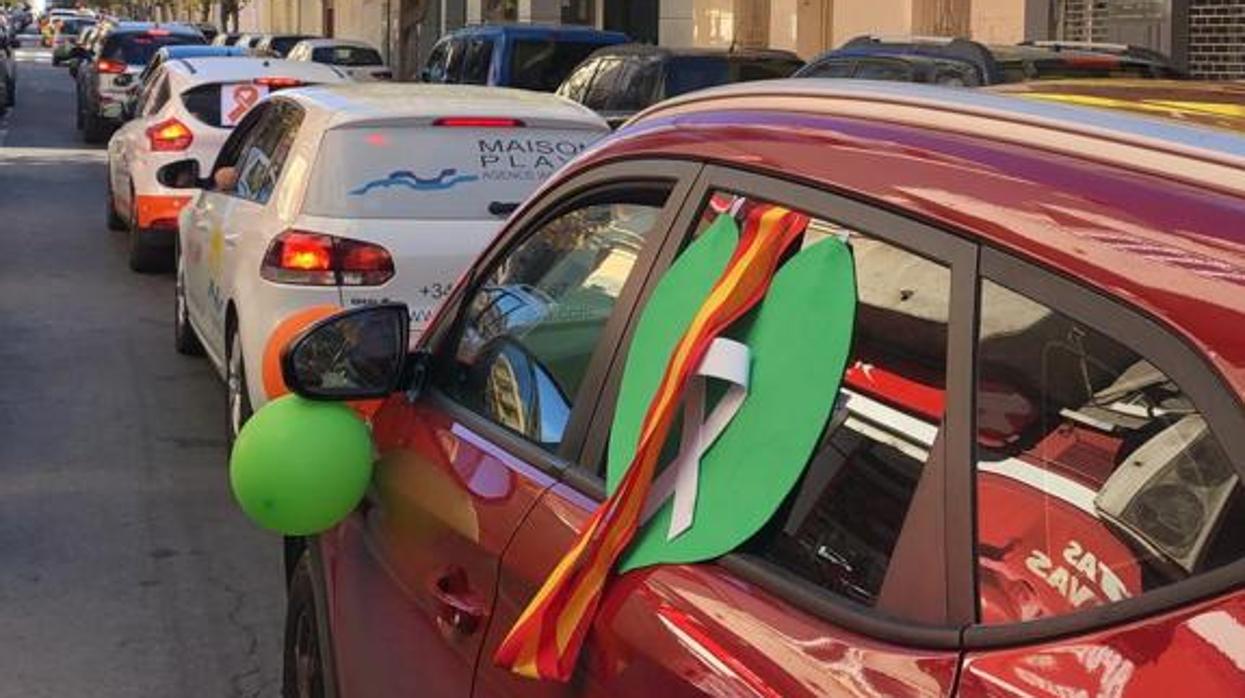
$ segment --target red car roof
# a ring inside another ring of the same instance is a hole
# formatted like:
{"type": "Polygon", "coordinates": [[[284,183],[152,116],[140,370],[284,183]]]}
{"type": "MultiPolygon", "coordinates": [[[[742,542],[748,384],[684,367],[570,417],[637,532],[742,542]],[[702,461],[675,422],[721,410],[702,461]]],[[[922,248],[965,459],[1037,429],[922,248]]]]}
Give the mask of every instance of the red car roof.
{"type": "Polygon", "coordinates": [[[1222,131],[1206,131],[1099,110],[1029,102],[1010,97],[909,85],[855,83],[806,79],[753,84],[708,91],[665,103],[646,112],[571,167],[570,171],[612,159],[661,156],[728,164],[797,179],[901,209],[1051,268],[1139,307],[1183,335],[1211,359],[1239,395],[1245,395],[1245,183],[1245,138],[1222,131]]]}

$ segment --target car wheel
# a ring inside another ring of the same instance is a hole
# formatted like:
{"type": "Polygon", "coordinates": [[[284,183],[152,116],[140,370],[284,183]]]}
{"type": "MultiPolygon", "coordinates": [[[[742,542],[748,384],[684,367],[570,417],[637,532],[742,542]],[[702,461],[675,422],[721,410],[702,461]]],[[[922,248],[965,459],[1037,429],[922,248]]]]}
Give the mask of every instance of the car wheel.
{"type": "Polygon", "coordinates": [[[285,625],[282,698],[322,698],[326,697],[324,663],[320,646],[319,625],[316,611],[314,589],[311,578],[311,559],[305,552],[299,559],[290,581],[287,597],[287,612],[285,625]]]}
{"type": "Polygon", "coordinates": [[[106,204],[107,208],[107,215],[106,217],[108,230],[119,231],[127,229],[125,220],[117,213],[115,198],[112,185],[111,177],[109,174],[108,178],[106,204]]]}
{"type": "Polygon", "coordinates": [[[164,271],[167,266],[167,249],[153,245],[146,237],[140,229],[136,207],[136,198],[131,190],[131,207],[130,218],[128,222],[128,260],[131,270],[140,273],[153,273],[164,271]]]}
{"type": "Polygon", "coordinates": [[[175,348],[178,353],[190,356],[197,356],[203,354],[203,348],[199,339],[189,320],[188,311],[185,295],[185,282],[184,259],[180,252],[180,243],[175,241],[175,263],[176,267],[174,320],[175,348]]]}
{"type": "Polygon", "coordinates": [[[231,446],[244,425],[249,419],[253,411],[248,389],[240,332],[235,328],[228,336],[228,353],[226,363],[227,408],[228,430],[229,442],[231,446]]]}

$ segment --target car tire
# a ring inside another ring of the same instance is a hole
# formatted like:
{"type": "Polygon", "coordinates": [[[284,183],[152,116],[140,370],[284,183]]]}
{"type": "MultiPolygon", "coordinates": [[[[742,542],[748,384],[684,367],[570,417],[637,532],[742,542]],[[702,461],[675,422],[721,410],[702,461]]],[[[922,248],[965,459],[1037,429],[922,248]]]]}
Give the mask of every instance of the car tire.
{"type": "Polygon", "coordinates": [[[304,551],[294,569],[287,592],[287,609],[284,636],[282,698],[326,698],[324,663],[314,588],[311,576],[312,572],[310,555],[304,551]]]}
{"type": "Polygon", "coordinates": [[[83,140],[89,144],[101,144],[105,142],[109,135],[108,123],[87,109],[83,115],[83,140]]]}
{"type": "Polygon", "coordinates": [[[226,414],[229,446],[232,446],[242,428],[249,419],[253,412],[246,375],[246,370],[239,332],[236,327],[227,333],[226,380],[227,397],[226,406],[226,414]]]}
{"type": "Polygon", "coordinates": [[[198,356],[203,354],[203,347],[189,319],[185,295],[185,285],[184,262],[180,247],[180,242],[175,242],[175,272],[176,276],[174,295],[174,331],[175,349],[180,354],[190,356],[198,356]]]}
{"type": "Polygon", "coordinates": [[[111,182],[110,174],[107,189],[106,205],[107,209],[106,219],[108,229],[112,231],[120,231],[127,230],[127,226],[125,221],[117,212],[114,193],[111,182]]]}
{"type": "Polygon", "coordinates": [[[166,247],[153,245],[139,226],[136,204],[136,198],[131,188],[131,207],[130,218],[128,222],[128,263],[131,270],[135,272],[147,274],[163,272],[167,270],[170,264],[169,251],[166,247]]]}

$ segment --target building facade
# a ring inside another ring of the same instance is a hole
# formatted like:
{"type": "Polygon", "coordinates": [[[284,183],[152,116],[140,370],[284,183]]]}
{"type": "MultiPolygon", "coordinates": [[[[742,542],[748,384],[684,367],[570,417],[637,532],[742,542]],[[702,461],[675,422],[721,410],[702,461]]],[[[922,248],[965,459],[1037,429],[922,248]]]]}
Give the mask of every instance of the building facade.
{"type": "Polygon", "coordinates": [[[1012,44],[1024,40],[1052,39],[1136,44],[1166,53],[1197,77],[1245,79],[1245,0],[249,0],[238,13],[238,28],[243,31],[286,31],[339,36],[369,41],[379,47],[400,76],[412,77],[440,35],[461,25],[485,22],[522,22],[581,24],[622,31],[639,41],[679,47],[761,47],[789,49],[807,59],[860,34],[964,36],[988,43],[1012,44]]]}

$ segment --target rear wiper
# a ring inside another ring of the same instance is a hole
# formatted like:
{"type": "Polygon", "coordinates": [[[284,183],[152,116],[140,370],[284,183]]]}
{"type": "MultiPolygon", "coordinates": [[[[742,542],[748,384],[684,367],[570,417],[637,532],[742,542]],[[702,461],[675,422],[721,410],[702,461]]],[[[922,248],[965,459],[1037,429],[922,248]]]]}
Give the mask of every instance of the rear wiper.
{"type": "Polygon", "coordinates": [[[495,216],[502,217],[507,216],[515,211],[519,207],[519,202],[510,202],[492,201],[488,207],[488,212],[495,216]]]}

